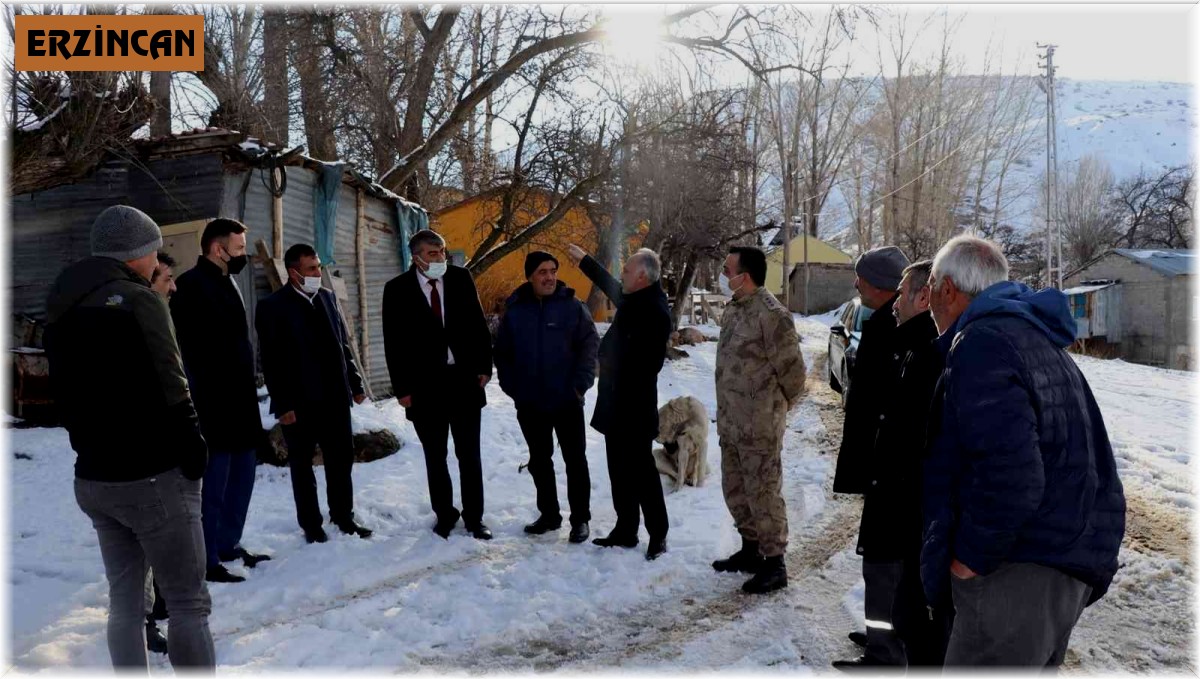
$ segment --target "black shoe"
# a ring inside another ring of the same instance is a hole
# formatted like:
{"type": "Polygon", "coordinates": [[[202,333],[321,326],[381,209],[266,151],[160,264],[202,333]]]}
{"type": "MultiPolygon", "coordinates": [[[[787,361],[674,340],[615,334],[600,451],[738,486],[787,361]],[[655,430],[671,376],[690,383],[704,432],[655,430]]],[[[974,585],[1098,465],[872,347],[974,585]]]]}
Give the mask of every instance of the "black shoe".
{"type": "Polygon", "coordinates": [[[150,652],[162,654],[168,653],[167,639],[152,621],[146,622],[146,636],[147,648],[150,652]]]}
{"type": "Polygon", "coordinates": [[[373,531],[358,524],[353,519],[335,523],[341,532],[350,535],[356,535],[360,538],[364,539],[369,538],[373,535],[373,531]]]}
{"type": "Polygon", "coordinates": [[[650,539],[645,558],[648,562],[656,559],[663,554],[667,552],[667,542],[666,537],[655,539],[650,539]]]}
{"type": "Polygon", "coordinates": [[[603,547],[614,547],[633,548],[637,546],[639,541],[637,535],[627,536],[620,535],[614,529],[608,536],[594,539],[593,544],[603,547]]]}
{"type": "Polygon", "coordinates": [[[711,565],[717,572],[737,572],[755,574],[762,568],[763,559],[758,550],[758,542],[743,539],[742,549],[727,558],[715,561],[711,565]]]}
{"type": "Polygon", "coordinates": [[[838,660],[833,662],[832,666],[836,669],[844,671],[851,671],[860,669],[873,668],[877,671],[881,668],[893,668],[898,671],[903,670],[901,666],[883,661],[866,654],[850,660],[838,660]]]}
{"type": "Polygon", "coordinates": [[[588,522],[582,522],[577,524],[572,525],[568,539],[570,543],[578,544],[584,542],[588,539],[590,532],[588,522]]]}
{"type": "Polygon", "coordinates": [[[788,583],[788,578],[785,564],[782,556],[764,558],[763,565],[757,573],[743,584],[742,588],[744,592],[752,594],[763,594],[787,587],[788,583]]]}
{"type": "Polygon", "coordinates": [[[848,637],[850,641],[859,646],[865,648],[868,642],[866,633],[855,631],[848,634],[848,637]]]}
{"type": "Polygon", "coordinates": [[[246,578],[242,576],[231,573],[224,566],[218,565],[206,568],[206,581],[211,582],[236,583],[244,582],[246,578]]]}
{"type": "Polygon", "coordinates": [[[524,527],[524,532],[534,535],[540,535],[561,528],[562,522],[561,517],[555,518],[542,515],[534,522],[524,527]]]}
{"type": "Polygon", "coordinates": [[[488,541],[493,539],[493,535],[490,529],[484,524],[481,522],[472,526],[466,526],[467,532],[473,537],[478,540],[488,541]]]}
{"type": "Polygon", "coordinates": [[[260,562],[271,560],[270,555],[261,555],[250,553],[240,546],[234,548],[233,552],[224,553],[219,556],[220,562],[228,562],[241,559],[245,567],[250,568],[255,568],[260,562]]]}
{"type": "Polygon", "coordinates": [[[438,520],[433,527],[433,531],[442,538],[447,540],[450,534],[457,523],[458,519],[456,516],[453,520],[438,520]]]}
{"type": "Polygon", "coordinates": [[[322,527],[317,527],[313,529],[308,529],[304,530],[306,542],[310,544],[315,543],[323,543],[327,542],[328,536],[322,527]]]}

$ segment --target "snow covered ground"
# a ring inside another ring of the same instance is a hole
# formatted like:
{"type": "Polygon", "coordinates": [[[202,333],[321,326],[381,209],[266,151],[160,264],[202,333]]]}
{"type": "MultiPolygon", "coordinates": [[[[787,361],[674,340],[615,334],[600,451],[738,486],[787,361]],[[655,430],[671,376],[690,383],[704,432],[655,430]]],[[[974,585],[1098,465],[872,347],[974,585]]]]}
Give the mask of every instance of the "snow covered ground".
{"type": "MultiPolygon", "coordinates": [[[[405,442],[397,455],[354,467],[356,514],[377,533],[366,541],[332,532],[329,544],[307,545],[296,525],[287,471],[261,465],[243,544],[274,559],[246,572],[246,584],[210,584],[213,600],[211,623],[222,671],[364,668],[378,671],[600,669],[690,670],[779,668],[826,671],[831,660],[855,653],[844,634],[861,623],[860,563],[852,553],[860,505],[828,491],[842,422],[837,397],[828,389],[824,358],[830,316],[797,320],[810,373],[810,396],[791,415],[785,443],[785,491],[791,528],[789,590],[754,600],[740,594],[741,576],[715,574],[708,564],[739,544],[721,495],[715,424],[708,439],[711,474],[704,486],[667,494],[671,525],[668,555],[646,563],[642,550],[609,550],[566,543],[566,531],[531,539],[521,527],[536,516],[533,482],[517,469],[527,456],[511,403],[492,382],[482,420],[487,522],[497,535],[491,543],[476,542],[460,529],[446,542],[432,534],[421,446],[394,400],[356,407],[356,426],[383,422],[405,442]]],[[[1079,359],[1104,409],[1130,498],[1130,536],[1117,582],[1107,598],[1084,614],[1067,667],[1091,671],[1194,668],[1190,533],[1191,500],[1189,430],[1191,375],[1120,363],[1079,359]]],[[[22,671],[108,666],[105,633],[107,591],[94,533],[71,495],[73,453],[62,429],[11,429],[12,647],[14,665],[22,671]]],[[[687,349],[691,357],[668,364],[660,377],[660,400],[696,395],[715,416],[713,381],[715,342],[687,349]]],[[[614,519],[602,438],[588,430],[594,536],[608,531],[614,519]]],[[[565,475],[558,463],[559,495],[566,511],[565,475]]],[[[152,658],[158,675],[169,671],[164,655],[152,658]]]]}

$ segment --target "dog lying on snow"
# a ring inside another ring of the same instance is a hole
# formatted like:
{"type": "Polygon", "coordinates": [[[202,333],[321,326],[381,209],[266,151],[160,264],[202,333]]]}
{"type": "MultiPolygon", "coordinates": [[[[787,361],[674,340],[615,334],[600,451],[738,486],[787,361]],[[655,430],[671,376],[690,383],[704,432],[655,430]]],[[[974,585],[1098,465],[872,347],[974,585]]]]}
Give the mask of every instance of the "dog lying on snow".
{"type": "Polygon", "coordinates": [[[659,409],[659,434],[655,441],[663,444],[665,448],[656,448],[653,452],[658,470],[672,478],[675,490],[679,490],[686,483],[697,487],[702,486],[708,473],[707,454],[707,442],[709,419],[704,405],[694,397],[685,396],[673,399],[659,409]]]}

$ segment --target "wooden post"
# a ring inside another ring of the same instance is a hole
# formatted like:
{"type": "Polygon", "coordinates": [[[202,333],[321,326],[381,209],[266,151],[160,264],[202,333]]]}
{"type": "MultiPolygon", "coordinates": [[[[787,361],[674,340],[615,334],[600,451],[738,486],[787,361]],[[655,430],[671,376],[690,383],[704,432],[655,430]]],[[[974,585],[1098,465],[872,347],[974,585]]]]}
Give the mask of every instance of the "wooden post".
{"type": "Polygon", "coordinates": [[[367,270],[365,260],[366,240],[365,195],[362,188],[358,188],[356,194],[356,238],[355,242],[356,256],[356,265],[358,274],[359,328],[360,355],[363,364],[361,367],[366,381],[370,371],[370,357],[368,299],[367,270]]]}
{"type": "MultiPolygon", "coordinates": [[[[272,219],[273,257],[280,259],[284,258],[283,233],[283,207],[282,196],[273,196],[272,203],[272,219]]],[[[282,173],[287,171],[284,167],[280,166],[277,170],[282,173]]],[[[275,171],[273,167],[272,171],[273,175],[275,171]]]]}
{"type": "Polygon", "coordinates": [[[282,258],[275,257],[271,257],[264,240],[259,238],[256,242],[256,250],[264,266],[269,284],[273,292],[277,290],[288,283],[288,275],[282,258]]]}

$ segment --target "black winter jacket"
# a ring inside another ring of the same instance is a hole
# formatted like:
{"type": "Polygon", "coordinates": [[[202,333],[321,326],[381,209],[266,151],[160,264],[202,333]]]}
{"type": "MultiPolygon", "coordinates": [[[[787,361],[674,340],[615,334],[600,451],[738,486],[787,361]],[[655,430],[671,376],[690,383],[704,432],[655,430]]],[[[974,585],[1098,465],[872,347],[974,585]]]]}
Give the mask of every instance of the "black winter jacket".
{"type": "Polygon", "coordinates": [[[938,335],[930,313],[925,311],[895,329],[896,348],[903,359],[895,392],[886,394],[875,442],[866,458],[869,474],[856,553],[867,559],[882,561],[899,561],[906,558],[914,564],[919,557],[922,531],[921,504],[922,467],[926,454],[927,431],[934,390],[942,369],[942,357],[933,343],[938,335]]]}
{"type": "Polygon", "coordinates": [[[538,299],[529,283],[522,284],[507,301],[504,315],[500,323],[494,353],[499,383],[504,392],[512,398],[518,408],[549,412],[578,401],[592,386],[595,379],[599,335],[586,306],[575,297],[575,291],[559,280],[555,293],[546,299],[538,299]]]}
{"type": "Polygon", "coordinates": [[[870,461],[885,404],[896,392],[903,352],[897,344],[896,323],[892,311],[896,296],[877,309],[864,323],[845,404],[845,414],[842,441],[837,459],[833,491],[838,493],[861,494],[868,490],[871,474],[870,461]]]}
{"type": "Polygon", "coordinates": [[[89,257],[65,269],[54,283],[47,304],[48,322],[44,338],[55,402],[77,456],[75,471],[77,478],[108,482],[142,480],[177,467],[191,480],[203,477],[208,455],[189,392],[168,308],[145,279],[121,262],[109,258],[89,257]]]}

